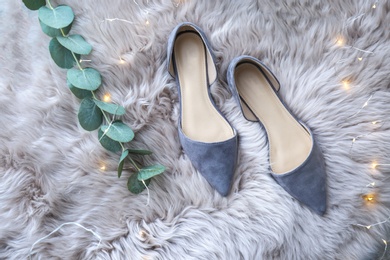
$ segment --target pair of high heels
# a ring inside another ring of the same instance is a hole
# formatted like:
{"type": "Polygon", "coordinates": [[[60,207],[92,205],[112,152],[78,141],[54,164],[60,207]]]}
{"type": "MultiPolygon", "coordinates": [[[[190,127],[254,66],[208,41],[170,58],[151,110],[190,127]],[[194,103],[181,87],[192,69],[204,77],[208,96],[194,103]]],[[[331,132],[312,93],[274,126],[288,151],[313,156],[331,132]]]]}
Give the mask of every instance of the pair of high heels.
{"type": "MultiPolygon", "coordinates": [[[[172,32],[169,38],[167,55],[169,72],[176,80],[179,92],[180,104],[179,137],[183,149],[195,167],[209,183],[216,190],[223,196],[227,196],[230,190],[237,160],[238,140],[237,132],[217,108],[210,94],[210,85],[217,80],[217,71],[211,46],[202,30],[194,24],[186,22],[178,25],[172,32]]],[[[299,121],[292,115],[281,101],[278,95],[280,84],[272,72],[262,63],[254,57],[246,56],[241,56],[232,60],[229,66],[227,74],[228,85],[244,116],[247,120],[260,123],[264,128],[267,134],[268,140],[271,175],[288,193],[320,215],[324,214],[326,210],[326,177],[323,156],[315,141],[309,128],[299,121]]]]}

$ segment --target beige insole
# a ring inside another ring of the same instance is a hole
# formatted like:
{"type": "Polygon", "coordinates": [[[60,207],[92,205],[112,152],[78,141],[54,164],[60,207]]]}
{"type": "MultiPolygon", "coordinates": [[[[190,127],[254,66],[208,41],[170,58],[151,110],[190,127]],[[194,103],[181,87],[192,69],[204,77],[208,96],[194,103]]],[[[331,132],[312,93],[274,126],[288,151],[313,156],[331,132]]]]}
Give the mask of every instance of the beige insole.
{"type": "Polygon", "coordinates": [[[237,89],[241,98],[247,105],[253,113],[261,122],[265,128],[268,136],[270,155],[270,164],[273,172],[279,174],[288,172],[301,165],[308,156],[311,150],[312,144],[312,140],[309,134],[303,126],[296,121],[283,105],[273,90],[272,87],[258,67],[251,63],[244,63],[237,66],[235,73],[235,78],[237,89]]]}
{"type": "Polygon", "coordinates": [[[206,50],[202,40],[198,34],[188,32],[182,34],[177,37],[174,48],[174,55],[178,77],[180,84],[181,98],[182,116],[181,120],[183,132],[191,139],[198,141],[207,143],[224,141],[233,137],[234,133],[232,128],[218,112],[211,102],[208,92],[208,87],[206,65],[206,50]]]}

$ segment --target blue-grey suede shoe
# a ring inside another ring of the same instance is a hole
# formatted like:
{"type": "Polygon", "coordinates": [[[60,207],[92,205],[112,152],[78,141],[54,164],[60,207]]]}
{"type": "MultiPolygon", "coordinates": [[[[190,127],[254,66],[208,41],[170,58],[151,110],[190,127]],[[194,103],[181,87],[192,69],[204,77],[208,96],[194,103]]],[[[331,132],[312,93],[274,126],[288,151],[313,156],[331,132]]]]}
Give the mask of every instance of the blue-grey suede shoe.
{"type": "Polygon", "coordinates": [[[169,72],[176,80],[178,88],[180,101],[180,117],[178,129],[180,139],[183,149],[195,167],[211,185],[215,189],[223,196],[227,196],[230,190],[236,164],[237,156],[237,135],[235,130],[228,122],[215,105],[210,95],[210,85],[216,81],[217,77],[217,72],[211,48],[203,32],[195,25],[191,23],[182,23],[173,30],[168,41],[167,59],[169,72]]]}
{"type": "Polygon", "coordinates": [[[269,150],[269,158],[272,177],[289,193],[299,201],[307,206],[319,215],[323,215],[326,210],[327,199],[326,190],[326,176],[324,160],[322,153],[317,145],[309,128],[295,118],[289,111],[280,99],[277,92],[279,91],[280,85],[278,81],[271,71],[262,63],[258,60],[249,56],[241,56],[232,60],[229,66],[227,76],[228,83],[234,97],[237,101],[246,119],[259,122],[265,129],[267,134],[269,150]]]}

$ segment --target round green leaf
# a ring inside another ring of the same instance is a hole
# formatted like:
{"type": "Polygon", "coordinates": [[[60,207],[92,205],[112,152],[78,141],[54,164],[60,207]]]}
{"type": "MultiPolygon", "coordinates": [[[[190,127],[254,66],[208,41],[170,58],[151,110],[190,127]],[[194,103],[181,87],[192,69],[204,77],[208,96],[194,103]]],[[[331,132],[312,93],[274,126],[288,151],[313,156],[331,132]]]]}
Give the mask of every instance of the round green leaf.
{"type": "MultiPolygon", "coordinates": [[[[51,37],[55,37],[60,36],[62,35],[61,30],[62,29],[57,29],[50,27],[43,23],[39,20],[40,25],[43,32],[47,35],[51,37]]],[[[64,28],[62,28],[63,33],[66,35],[68,34],[72,26],[72,22],[71,24],[64,28]]]]}
{"type": "Polygon", "coordinates": [[[72,10],[69,6],[64,5],[60,5],[53,9],[49,8],[45,6],[40,7],[39,10],[38,16],[41,21],[48,26],[53,28],[58,29],[66,27],[72,23],[74,19],[74,14],[72,10]]]}
{"type": "Polygon", "coordinates": [[[101,77],[100,73],[96,70],[92,68],[86,68],[82,70],[76,69],[77,68],[73,68],[68,70],[67,74],[67,78],[71,84],[78,88],[93,91],[97,89],[98,89],[101,84],[101,77]]]}
{"type": "Polygon", "coordinates": [[[58,38],[57,39],[61,45],[62,45],[66,48],[75,53],[83,55],[89,55],[92,50],[92,46],[87,42],[84,39],[81,35],[70,35],[66,37],[65,37],[61,35],[56,37],[58,38]]]}
{"type": "Polygon", "coordinates": [[[102,130],[107,136],[116,141],[125,143],[126,142],[130,142],[134,137],[134,133],[131,128],[124,124],[124,123],[120,121],[116,121],[114,122],[108,126],[109,125],[103,125],[101,128],[102,130]]]}
{"type": "Polygon", "coordinates": [[[161,165],[151,165],[153,166],[148,166],[141,169],[138,173],[138,180],[140,181],[144,180],[144,181],[149,179],[164,172],[165,171],[165,167],[161,165]]]}
{"type": "Polygon", "coordinates": [[[129,152],[128,150],[124,150],[121,155],[119,162],[118,171],[118,178],[120,178],[123,170],[124,160],[127,156],[128,156],[129,152]]]}
{"type": "MultiPolygon", "coordinates": [[[[65,48],[58,42],[56,38],[53,38],[50,42],[49,46],[49,50],[52,58],[56,64],[60,67],[65,69],[69,69],[73,67],[75,63],[75,60],[71,52],[65,48]]],[[[75,54],[76,58],[79,59],[81,55],[75,54]]]]}
{"type": "Polygon", "coordinates": [[[126,149],[130,152],[129,153],[133,154],[144,155],[149,155],[153,153],[152,151],[146,150],[130,149],[126,149]]]}
{"type": "Polygon", "coordinates": [[[46,5],[46,0],[23,0],[23,2],[27,8],[29,8],[31,10],[37,10],[41,7],[46,5]]]}
{"type": "Polygon", "coordinates": [[[131,192],[135,194],[139,194],[140,193],[147,188],[145,187],[148,186],[150,183],[150,179],[146,180],[143,182],[138,180],[137,175],[139,174],[135,173],[129,177],[127,184],[128,188],[128,190],[131,192]]]}
{"type": "Polygon", "coordinates": [[[87,98],[88,97],[92,97],[92,92],[90,91],[77,88],[74,86],[67,80],[67,84],[72,93],[78,98],[81,99],[87,98]]]}
{"type": "Polygon", "coordinates": [[[105,136],[103,132],[100,128],[98,132],[98,137],[99,141],[104,148],[110,151],[115,153],[121,150],[122,149],[120,143],[116,141],[113,140],[106,135],[105,136]]]}
{"type": "Polygon", "coordinates": [[[99,100],[95,99],[94,100],[95,104],[101,109],[111,114],[118,115],[123,115],[125,114],[125,110],[122,106],[115,104],[103,102],[99,100]]]}
{"type": "Polygon", "coordinates": [[[95,104],[92,99],[93,98],[84,98],[81,103],[78,114],[78,118],[81,126],[86,130],[88,131],[92,131],[96,129],[101,125],[103,120],[103,116],[101,111],[95,104]]]}

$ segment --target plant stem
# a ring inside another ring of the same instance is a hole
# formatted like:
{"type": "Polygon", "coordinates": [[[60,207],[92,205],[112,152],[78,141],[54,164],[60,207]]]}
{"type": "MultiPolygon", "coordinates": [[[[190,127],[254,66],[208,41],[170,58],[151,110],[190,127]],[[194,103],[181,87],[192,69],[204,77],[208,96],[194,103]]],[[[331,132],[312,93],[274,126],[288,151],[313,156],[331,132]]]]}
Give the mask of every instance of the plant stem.
{"type": "Polygon", "coordinates": [[[122,153],[125,149],[123,145],[123,143],[119,142],[119,143],[122,148],[122,153]]]}
{"type": "MultiPolygon", "coordinates": [[[[105,112],[105,111],[99,108],[103,115],[103,116],[105,119],[108,125],[109,123],[110,125],[111,119],[110,121],[108,117],[105,112]]],[[[95,91],[91,91],[92,95],[95,100],[99,100],[96,96],[94,92],[95,91]]],[[[123,149],[123,146],[122,147],[123,149]]]]}
{"type": "Polygon", "coordinates": [[[105,112],[106,111],[104,111],[101,109],[100,109],[105,119],[108,124],[110,123],[110,121],[107,116],[105,112]]]}
{"type": "Polygon", "coordinates": [[[54,9],[51,4],[50,1],[51,0],[47,0],[47,2],[49,6],[49,8],[53,10],[54,9]]]}
{"type": "Polygon", "coordinates": [[[61,33],[63,37],[67,37],[62,28],[60,28],[61,33]]]}
{"type": "MultiPolygon", "coordinates": [[[[101,111],[108,125],[111,121],[111,119],[110,121],[108,117],[105,112],[105,111],[99,108],[101,111]]],[[[93,98],[93,99],[98,100],[94,92],[95,91],[91,91],[93,98]]]]}
{"type": "Polygon", "coordinates": [[[80,70],[83,70],[83,68],[82,68],[80,63],[76,56],[75,56],[74,52],[71,52],[73,57],[76,62],[78,67],[79,67],[80,70]]]}
{"type": "Polygon", "coordinates": [[[129,158],[131,162],[135,167],[137,170],[138,171],[140,171],[140,169],[133,159],[129,156],[129,158]]]}

